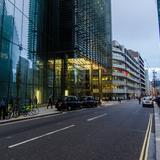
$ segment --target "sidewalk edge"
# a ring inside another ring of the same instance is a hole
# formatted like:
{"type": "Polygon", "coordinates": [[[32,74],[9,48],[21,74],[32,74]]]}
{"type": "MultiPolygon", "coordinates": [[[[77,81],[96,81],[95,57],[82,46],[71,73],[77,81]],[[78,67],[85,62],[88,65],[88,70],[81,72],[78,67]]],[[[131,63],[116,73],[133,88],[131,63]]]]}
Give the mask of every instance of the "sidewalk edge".
{"type": "Polygon", "coordinates": [[[156,151],[156,160],[160,160],[160,110],[158,106],[156,104],[154,107],[155,121],[155,137],[156,151]]]}
{"type": "Polygon", "coordinates": [[[54,113],[50,113],[38,115],[32,116],[24,117],[17,119],[19,118],[15,119],[8,120],[2,121],[0,121],[0,125],[3,124],[11,123],[14,122],[23,121],[31,119],[35,119],[38,118],[43,117],[47,116],[45,117],[58,114],[62,113],[60,112],[56,112],[54,113]]]}

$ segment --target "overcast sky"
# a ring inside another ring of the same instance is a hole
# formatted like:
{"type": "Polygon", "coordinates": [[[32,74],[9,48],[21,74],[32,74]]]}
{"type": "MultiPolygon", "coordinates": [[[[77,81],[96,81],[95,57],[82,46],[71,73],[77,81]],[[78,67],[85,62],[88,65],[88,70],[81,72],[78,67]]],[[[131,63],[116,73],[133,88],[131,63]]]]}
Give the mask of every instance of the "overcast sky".
{"type": "MultiPolygon", "coordinates": [[[[127,49],[132,49],[139,52],[142,56],[142,57],[145,61],[146,67],[156,67],[160,68],[160,42],[158,30],[158,22],[156,6],[156,0],[112,0],[112,18],[113,36],[113,40],[117,40],[120,44],[124,45],[127,49]]],[[[159,78],[160,77],[160,73],[158,73],[159,78]]]]}

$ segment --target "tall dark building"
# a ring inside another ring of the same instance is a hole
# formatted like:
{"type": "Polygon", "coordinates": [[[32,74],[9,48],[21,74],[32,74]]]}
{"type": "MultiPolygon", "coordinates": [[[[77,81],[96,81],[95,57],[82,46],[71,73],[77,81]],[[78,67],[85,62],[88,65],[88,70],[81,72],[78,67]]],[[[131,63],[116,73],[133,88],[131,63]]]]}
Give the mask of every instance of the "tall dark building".
{"type": "Polygon", "coordinates": [[[37,85],[42,94],[41,98],[45,101],[50,94],[53,94],[55,98],[61,95],[73,94],[78,95],[89,94],[100,95],[102,88],[102,69],[111,67],[111,54],[112,56],[111,47],[112,38],[111,31],[111,4],[110,0],[56,0],[35,0],[34,2],[30,2],[30,20],[36,22],[28,24],[30,28],[29,41],[32,43],[29,46],[29,58],[31,58],[33,62],[33,68],[37,69],[39,73],[39,83],[37,85]]]}
{"type": "Polygon", "coordinates": [[[160,30],[160,0],[157,0],[157,5],[158,13],[159,25],[159,32],[160,30]]]}
{"type": "Polygon", "coordinates": [[[63,55],[68,52],[68,57],[74,57],[80,54],[104,66],[108,65],[107,57],[108,55],[111,43],[111,17],[110,4],[110,0],[99,0],[101,1],[89,0],[47,0],[45,1],[41,1],[39,5],[39,18],[38,25],[39,27],[37,31],[39,36],[38,37],[38,45],[37,50],[39,57],[43,58],[46,57],[51,58],[63,55]]]}

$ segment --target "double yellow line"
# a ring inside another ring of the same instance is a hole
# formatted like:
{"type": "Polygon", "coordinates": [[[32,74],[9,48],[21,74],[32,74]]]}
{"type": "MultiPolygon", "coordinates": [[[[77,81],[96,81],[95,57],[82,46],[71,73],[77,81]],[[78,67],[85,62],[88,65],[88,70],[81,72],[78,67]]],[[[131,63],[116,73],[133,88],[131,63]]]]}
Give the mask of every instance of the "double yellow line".
{"type": "Polygon", "coordinates": [[[153,116],[154,115],[150,114],[149,119],[147,130],[146,132],[144,141],[141,153],[139,160],[147,160],[148,159],[149,145],[151,135],[152,127],[152,122],[153,116]]]}

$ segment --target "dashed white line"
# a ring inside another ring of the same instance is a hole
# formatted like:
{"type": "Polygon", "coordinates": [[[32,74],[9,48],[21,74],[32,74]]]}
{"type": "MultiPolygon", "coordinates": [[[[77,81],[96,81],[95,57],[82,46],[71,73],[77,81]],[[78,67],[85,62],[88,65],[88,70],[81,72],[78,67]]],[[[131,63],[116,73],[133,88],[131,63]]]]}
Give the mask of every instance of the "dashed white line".
{"type": "Polygon", "coordinates": [[[89,122],[99,118],[103,117],[107,115],[107,113],[104,113],[104,114],[94,117],[87,119],[88,123],[89,122]]]}
{"type": "Polygon", "coordinates": [[[10,149],[18,146],[19,146],[23,144],[25,144],[32,141],[45,137],[56,133],[62,131],[75,127],[75,125],[71,125],[66,127],[50,132],[45,134],[43,134],[43,135],[32,138],[18,143],[7,147],[10,149]]]}

